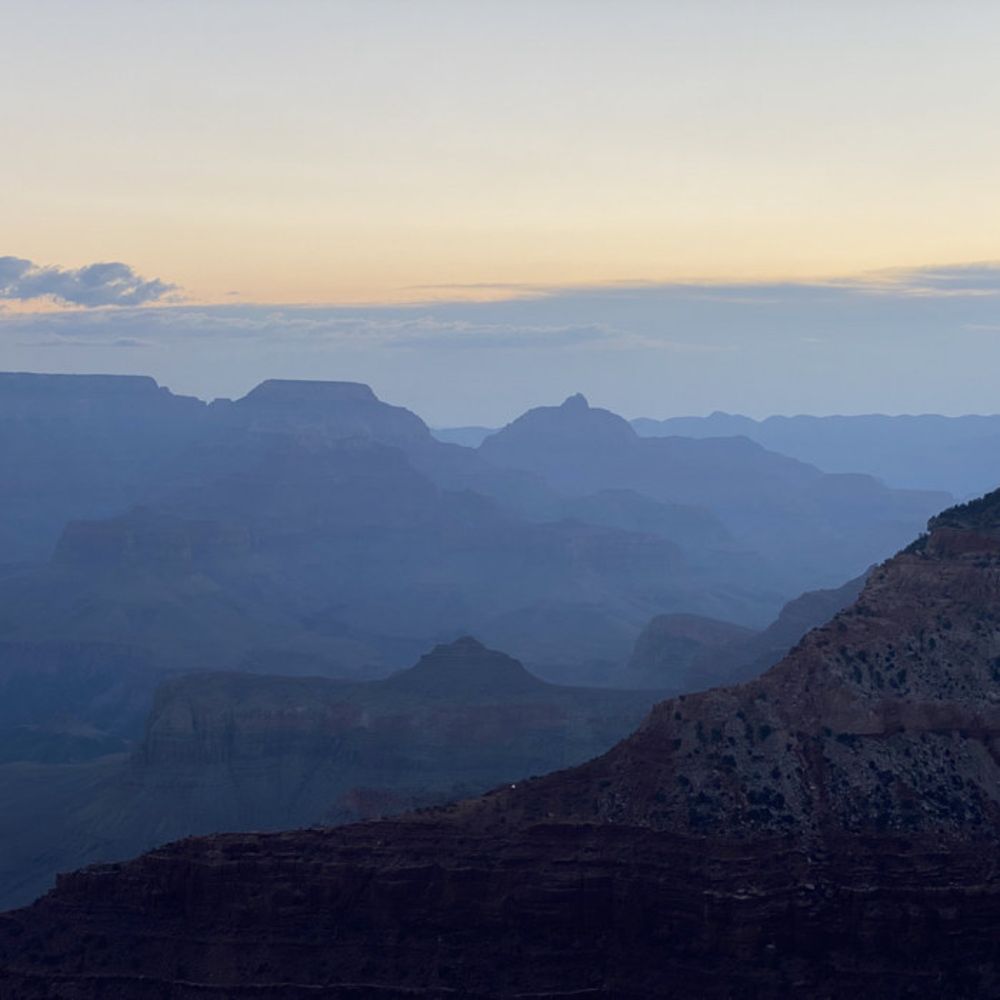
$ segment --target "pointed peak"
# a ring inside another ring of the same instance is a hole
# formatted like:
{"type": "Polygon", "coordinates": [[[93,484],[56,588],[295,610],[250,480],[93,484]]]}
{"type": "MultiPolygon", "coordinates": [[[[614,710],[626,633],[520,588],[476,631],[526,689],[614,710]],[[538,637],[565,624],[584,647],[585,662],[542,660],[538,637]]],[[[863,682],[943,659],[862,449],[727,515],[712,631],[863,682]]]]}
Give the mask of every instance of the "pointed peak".
{"type": "Polygon", "coordinates": [[[576,393],[566,398],[566,399],[561,405],[561,409],[572,410],[584,410],[589,409],[589,403],[586,397],[581,393],[576,393]]]}

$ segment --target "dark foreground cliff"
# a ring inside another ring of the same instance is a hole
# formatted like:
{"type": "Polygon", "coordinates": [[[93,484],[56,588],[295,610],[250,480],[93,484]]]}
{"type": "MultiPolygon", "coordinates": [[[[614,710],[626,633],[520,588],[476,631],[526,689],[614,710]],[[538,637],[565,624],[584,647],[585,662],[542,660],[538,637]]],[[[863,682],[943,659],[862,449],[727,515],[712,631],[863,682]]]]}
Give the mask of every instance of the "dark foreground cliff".
{"type": "Polygon", "coordinates": [[[32,907],[0,918],[0,998],[211,998],[402,997],[973,998],[1000,996],[1000,493],[934,519],[929,536],[874,571],[857,603],[805,638],[782,662],[754,682],[662,702],[634,735],[597,760],[445,809],[342,829],[224,836],[179,842],[126,864],[98,867],[63,877],[57,889],[32,907]]]}

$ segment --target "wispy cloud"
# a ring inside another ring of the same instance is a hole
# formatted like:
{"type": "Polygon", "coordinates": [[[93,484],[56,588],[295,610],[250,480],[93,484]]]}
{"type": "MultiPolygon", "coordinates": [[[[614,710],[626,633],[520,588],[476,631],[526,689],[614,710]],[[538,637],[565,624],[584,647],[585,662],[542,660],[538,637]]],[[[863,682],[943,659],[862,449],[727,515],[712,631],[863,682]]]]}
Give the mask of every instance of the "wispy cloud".
{"type": "Polygon", "coordinates": [[[629,415],[742,410],[757,415],[779,412],[994,412],[998,406],[994,373],[1000,365],[1000,265],[919,268],[837,281],[707,284],[626,284],[564,289],[491,301],[452,301],[390,306],[294,306],[259,303],[180,304],[158,299],[154,306],[0,311],[0,369],[146,371],[178,389],[203,395],[240,394],[263,377],[323,377],[370,382],[383,397],[408,404],[435,422],[502,422],[529,406],[582,391],[597,402],[629,415]]]}
{"type": "Polygon", "coordinates": [[[979,262],[959,265],[944,265],[915,268],[892,269],[875,272],[839,284],[865,288],[873,291],[928,297],[965,297],[1000,296],[1000,262],[979,262]]]}
{"type": "Polygon", "coordinates": [[[30,260],[12,256],[1,256],[0,261],[0,300],[23,301],[50,299],[60,303],[90,308],[112,306],[137,306],[163,301],[177,291],[177,286],[157,279],[143,279],[129,265],[119,262],[100,262],[73,269],[39,265],[30,260]]]}

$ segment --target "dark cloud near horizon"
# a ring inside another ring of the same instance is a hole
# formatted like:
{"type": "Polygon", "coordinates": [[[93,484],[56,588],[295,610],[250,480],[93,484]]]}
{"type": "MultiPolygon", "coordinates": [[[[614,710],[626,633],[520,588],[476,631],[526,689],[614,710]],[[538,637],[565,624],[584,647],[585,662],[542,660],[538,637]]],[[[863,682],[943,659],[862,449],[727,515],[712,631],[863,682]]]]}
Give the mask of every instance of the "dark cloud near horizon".
{"type": "Polygon", "coordinates": [[[129,266],[121,262],[98,262],[74,269],[38,265],[27,259],[3,255],[0,259],[0,300],[25,301],[40,299],[53,299],[63,303],[91,308],[106,306],[138,306],[162,301],[178,290],[177,286],[157,279],[143,279],[129,266]]]}

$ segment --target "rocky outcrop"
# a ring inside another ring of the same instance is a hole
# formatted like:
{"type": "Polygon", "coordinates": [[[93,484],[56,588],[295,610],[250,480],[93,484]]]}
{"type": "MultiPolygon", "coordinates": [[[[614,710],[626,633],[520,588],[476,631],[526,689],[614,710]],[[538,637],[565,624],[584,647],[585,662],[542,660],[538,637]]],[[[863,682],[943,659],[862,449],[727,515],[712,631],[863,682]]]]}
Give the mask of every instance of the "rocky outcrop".
{"type": "Polygon", "coordinates": [[[273,798],[274,789],[259,789],[255,824],[278,825],[296,810],[300,822],[318,818],[318,813],[302,814],[304,800],[326,806],[352,785],[372,784],[380,776],[387,788],[402,787],[414,794],[429,790],[440,794],[470,781],[480,787],[579,762],[610,746],[640,721],[655,696],[650,693],[563,687],[542,682],[512,658],[467,637],[435,647],[412,667],[379,681],[352,683],[313,677],[275,677],[240,674],[198,674],[175,678],[159,690],[136,761],[148,782],[176,782],[178,765],[190,769],[193,777],[210,791],[207,772],[216,766],[224,783],[240,768],[249,768],[238,783],[245,798],[250,799],[253,767],[267,760],[279,761],[281,769],[299,768],[303,777],[289,784],[289,801],[273,798]]]}
{"type": "Polygon", "coordinates": [[[982,998],[1000,991],[1000,492],[934,520],[926,537],[872,572],[858,601],[806,637],[782,662],[756,681],[661,702],[632,737],[586,765],[507,787],[450,808],[340,830],[220,837],[182,842],[123,865],[98,867],[64,877],[53,894],[0,922],[0,998],[293,997],[531,997],[584,996],[700,998],[982,998]]]}
{"type": "MultiPolygon", "coordinates": [[[[0,768],[0,789],[10,812],[46,811],[45,825],[34,831],[0,823],[0,908],[29,900],[50,886],[57,870],[89,861],[119,859],[176,837],[236,829],[278,829],[321,822],[341,823],[397,813],[414,806],[451,801],[536,774],[576,764],[606,750],[635,727],[656,699],[655,693],[561,687],[541,682],[517,661],[468,637],[434,648],[414,666],[381,681],[351,683],[323,678],[216,673],[174,677],[159,687],[146,727],[130,759],[77,768],[78,785],[87,789],[85,800],[67,786],[68,775],[53,774],[50,787],[20,783],[26,765],[0,768]]],[[[62,751],[62,761],[125,749],[122,745],[85,743],[79,727],[63,733],[39,733],[23,725],[6,733],[0,725],[0,762],[62,751]]],[[[50,712],[87,696],[110,711],[123,696],[118,690],[57,673],[51,680],[66,688],[61,701],[50,691],[50,712]]],[[[0,694],[17,693],[0,672],[0,694]]]]}

